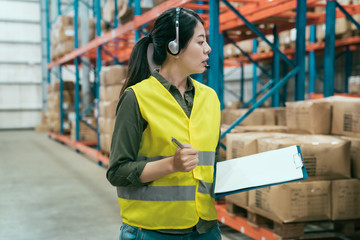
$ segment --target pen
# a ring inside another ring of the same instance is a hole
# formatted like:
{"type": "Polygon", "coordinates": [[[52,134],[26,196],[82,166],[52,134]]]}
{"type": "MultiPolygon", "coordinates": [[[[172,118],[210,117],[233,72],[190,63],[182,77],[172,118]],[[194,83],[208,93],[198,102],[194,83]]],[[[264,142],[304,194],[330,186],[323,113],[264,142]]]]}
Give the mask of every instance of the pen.
{"type": "Polygon", "coordinates": [[[183,144],[178,141],[178,140],[173,137],[171,137],[171,141],[177,146],[182,149],[184,148],[183,144]]]}

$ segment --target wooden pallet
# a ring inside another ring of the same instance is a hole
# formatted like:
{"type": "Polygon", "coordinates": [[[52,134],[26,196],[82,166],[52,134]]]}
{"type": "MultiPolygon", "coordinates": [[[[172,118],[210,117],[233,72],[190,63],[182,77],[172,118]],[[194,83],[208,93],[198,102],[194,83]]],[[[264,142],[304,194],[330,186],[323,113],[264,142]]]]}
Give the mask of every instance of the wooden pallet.
{"type": "Polygon", "coordinates": [[[282,239],[344,239],[343,236],[347,239],[360,240],[360,219],[354,220],[330,221],[297,222],[295,223],[283,223],[276,219],[272,219],[271,217],[262,215],[245,206],[238,206],[239,204],[235,203],[228,199],[226,199],[226,210],[229,215],[234,216],[239,216],[247,219],[249,224],[255,227],[267,228],[271,230],[282,239]]]}

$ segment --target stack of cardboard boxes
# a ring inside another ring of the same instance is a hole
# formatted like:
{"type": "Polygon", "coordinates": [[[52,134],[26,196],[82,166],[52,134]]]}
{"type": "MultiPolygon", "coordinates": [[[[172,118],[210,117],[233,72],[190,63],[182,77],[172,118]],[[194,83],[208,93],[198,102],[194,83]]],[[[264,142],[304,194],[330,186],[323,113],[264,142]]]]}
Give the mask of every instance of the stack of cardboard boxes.
{"type": "Polygon", "coordinates": [[[109,154],[113,130],[115,121],[116,113],[116,108],[119,100],[120,92],[124,84],[127,73],[127,66],[112,66],[107,68],[104,67],[101,72],[100,101],[99,127],[100,135],[100,145],[101,149],[104,153],[109,154]]]}
{"type": "MultiPolygon", "coordinates": [[[[355,94],[360,95],[360,75],[356,76],[351,76],[349,79],[349,93],[351,94],[355,94]]],[[[360,19],[359,20],[360,22],[360,19]]]]}
{"type": "MultiPolygon", "coordinates": [[[[97,142],[96,123],[96,118],[94,117],[82,117],[82,121],[80,121],[79,128],[79,137],[78,141],[90,143],[95,145],[97,142]]],[[[71,119],[71,130],[70,137],[71,141],[76,141],[76,123],[75,119],[71,119]]]]}
{"type": "MultiPolygon", "coordinates": [[[[134,19],[134,8],[129,8],[129,1],[127,0],[117,0],[117,14],[116,18],[117,18],[119,25],[124,24],[134,19]]],[[[105,21],[110,24],[114,23],[115,17],[115,1],[113,0],[107,0],[103,6],[102,9],[102,16],[105,21]]],[[[140,4],[141,6],[141,12],[144,13],[149,10],[155,6],[160,4],[164,2],[166,0],[141,0],[140,4]]]]}
{"type": "MultiPolygon", "coordinates": [[[[51,32],[51,55],[53,61],[61,57],[70,52],[74,49],[74,24],[73,17],[61,15],[57,20],[52,27],[51,32]]],[[[95,23],[94,19],[89,19],[89,42],[95,38],[95,23]]],[[[80,20],[78,26],[79,42],[79,48],[81,45],[81,35],[80,20]]]]}
{"type": "MultiPolygon", "coordinates": [[[[56,133],[60,133],[60,99],[59,82],[54,83],[48,86],[48,91],[47,110],[46,115],[48,130],[56,133]]],[[[67,109],[74,104],[74,83],[70,81],[64,81],[63,86],[63,109],[67,109]]],[[[70,123],[65,117],[63,121],[63,126],[64,132],[69,134],[71,128],[70,123]]]]}
{"type": "Polygon", "coordinates": [[[281,148],[297,144],[301,149],[306,169],[309,176],[308,180],[284,184],[263,188],[225,197],[228,201],[276,221],[287,223],[294,222],[332,220],[344,220],[360,218],[360,169],[360,98],[336,97],[332,97],[319,100],[310,100],[286,103],[286,122],[288,133],[257,132],[235,133],[227,135],[227,158],[230,159],[281,148]]]}

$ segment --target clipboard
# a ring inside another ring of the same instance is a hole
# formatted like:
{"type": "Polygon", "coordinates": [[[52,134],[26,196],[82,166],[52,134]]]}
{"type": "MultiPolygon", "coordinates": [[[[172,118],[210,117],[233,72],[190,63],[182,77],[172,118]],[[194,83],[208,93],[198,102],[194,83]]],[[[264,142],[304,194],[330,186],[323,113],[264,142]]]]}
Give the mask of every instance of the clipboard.
{"type": "Polygon", "coordinates": [[[214,174],[214,182],[212,196],[216,198],[227,195],[269,186],[307,179],[308,177],[304,163],[302,154],[299,146],[294,145],[289,147],[265,152],[243,157],[216,163],[214,174]]]}

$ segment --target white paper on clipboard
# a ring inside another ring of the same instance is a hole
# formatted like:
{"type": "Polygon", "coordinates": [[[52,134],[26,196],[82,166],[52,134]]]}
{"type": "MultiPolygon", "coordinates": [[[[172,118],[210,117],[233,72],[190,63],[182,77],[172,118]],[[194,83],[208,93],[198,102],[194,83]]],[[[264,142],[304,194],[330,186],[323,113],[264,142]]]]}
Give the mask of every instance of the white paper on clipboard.
{"type": "Polygon", "coordinates": [[[262,186],[276,184],[296,180],[304,179],[303,168],[303,162],[297,146],[294,145],[289,147],[256,154],[248,156],[225,161],[217,163],[216,170],[214,194],[218,194],[235,191],[243,189],[254,188],[262,186]]]}

